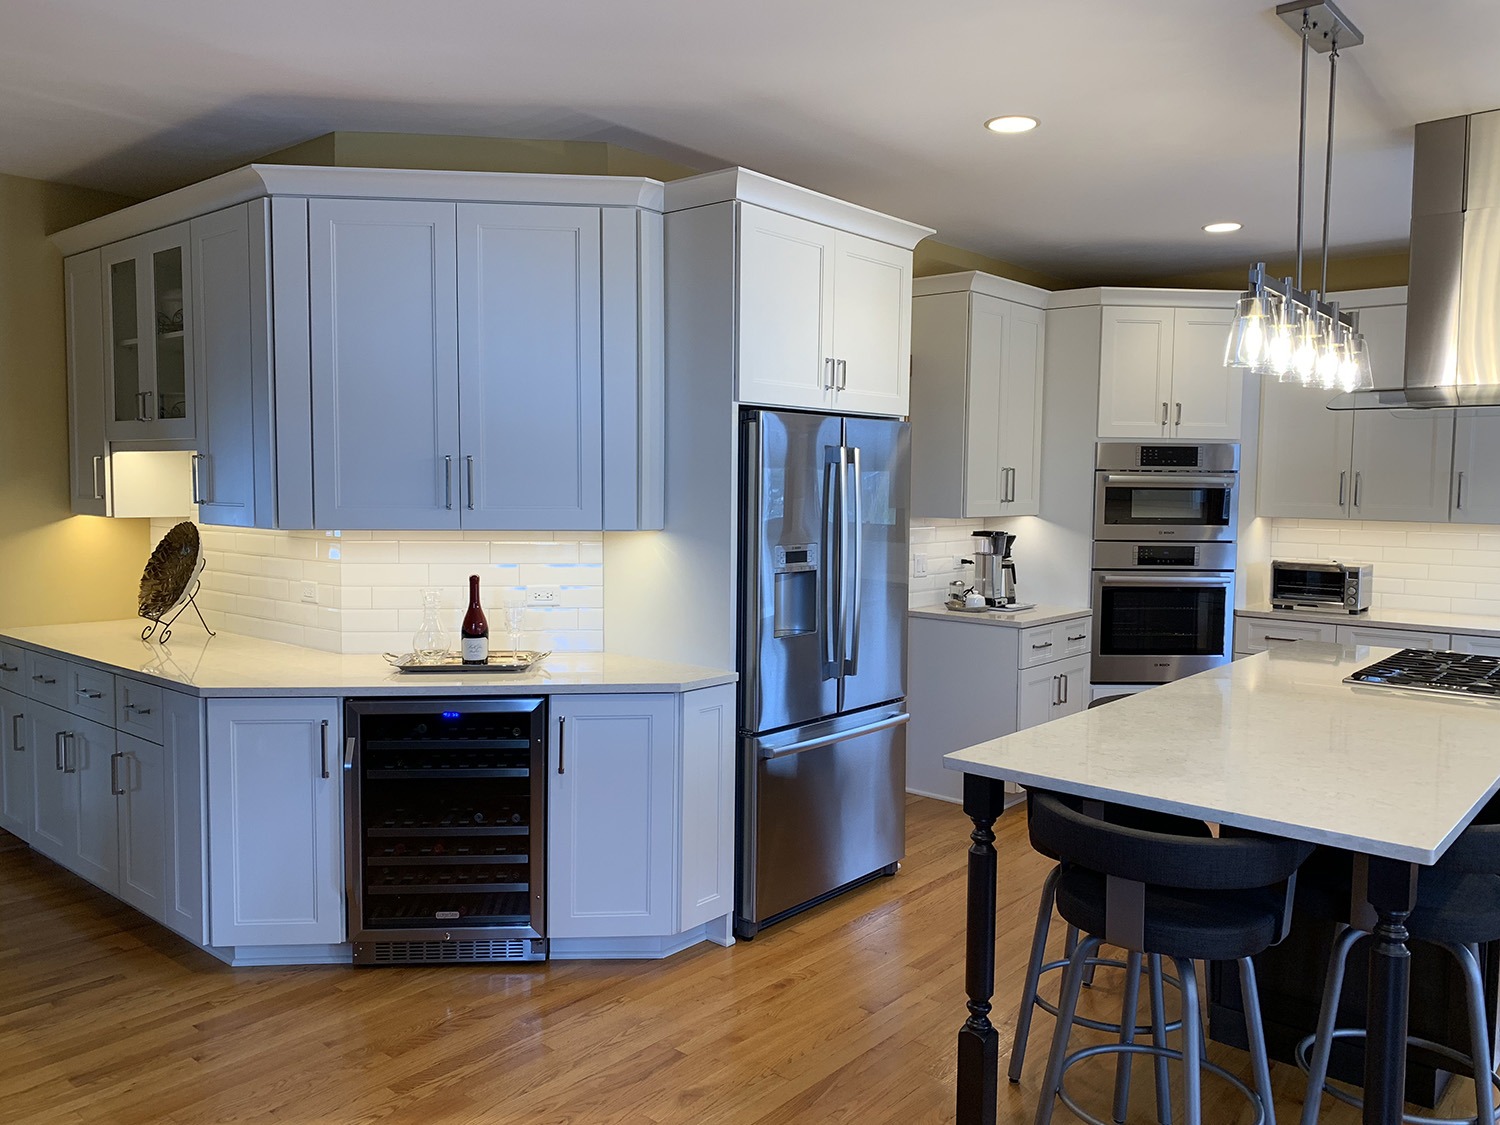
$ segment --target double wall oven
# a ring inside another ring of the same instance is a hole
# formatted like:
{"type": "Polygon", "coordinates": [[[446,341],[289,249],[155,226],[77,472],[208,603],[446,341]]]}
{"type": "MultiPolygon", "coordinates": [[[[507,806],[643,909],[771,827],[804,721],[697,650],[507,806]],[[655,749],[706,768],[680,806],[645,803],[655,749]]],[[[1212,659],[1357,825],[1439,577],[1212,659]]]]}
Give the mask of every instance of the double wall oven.
{"type": "Polygon", "coordinates": [[[1093,561],[1093,682],[1115,684],[1151,684],[1171,681],[1231,660],[1239,447],[1233,444],[1171,445],[1100,443],[1097,454],[1093,561]]]}

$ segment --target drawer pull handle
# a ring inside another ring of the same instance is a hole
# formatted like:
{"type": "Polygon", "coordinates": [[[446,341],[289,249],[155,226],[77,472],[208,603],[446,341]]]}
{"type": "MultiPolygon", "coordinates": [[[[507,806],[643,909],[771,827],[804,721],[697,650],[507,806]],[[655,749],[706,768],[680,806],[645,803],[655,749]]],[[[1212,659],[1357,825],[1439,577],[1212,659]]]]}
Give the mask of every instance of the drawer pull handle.
{"type": "Polygon", "coordinates": [[[1280,636],[1265,634],[1262,638],[1267,641],[1275,641],[1295,643],[1302,638],[1280,636]]]}
{"type": "Polygon", "coordinates": [[[148,707],[142,707],[136,704],[130,703],[126,703],[124,710],[137,716],[146,716],[152,714],[152,709],[148,707]]]}
{"type": "Polygon", "coordinates": [[[75,693],[76,696],[83,699],[96,700],[102,698],[102,693],[84,688],[78,688],[75,693]]]}
{"type": "Polygon", "coordinates": [[[0,673],[13,673],[19,671],[19,667],[7,664],[0,663],[0,673]]]}
{"type": "Polygon", "coordinates": [[[1087,635],[1086,633],[1084,634],[1072,635],[1068,635],[1067,639],[1071,642],[1086,639],[1087,635]]]}
{"type": "Polygon", "coordinates": [[[55,685],[57,681],[55,677],[49,677],[39,674],[32,676],[33,680],[47,686],[55,685]]]}
{"type": "Polygon", "coordinates": [[[1030,646],[1034,650],[1039,650],[1053,647],[1053,642],[1048,641],[1039,644],[1034,643],[1030,646]]]}

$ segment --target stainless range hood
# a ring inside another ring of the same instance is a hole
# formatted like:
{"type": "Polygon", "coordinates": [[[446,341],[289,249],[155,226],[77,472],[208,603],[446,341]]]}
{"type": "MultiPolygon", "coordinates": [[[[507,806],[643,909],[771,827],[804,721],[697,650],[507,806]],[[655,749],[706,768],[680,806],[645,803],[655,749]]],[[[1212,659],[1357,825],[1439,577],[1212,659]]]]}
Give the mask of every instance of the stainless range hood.
{"type": "Polygon", "coordinates": [[[1404,382],[1402,389],[1365,391],[1337,396],[1327,404],[1331,410],[1500,406],[1500,110],[1420,124],[1416,126],[1404,382]]]}

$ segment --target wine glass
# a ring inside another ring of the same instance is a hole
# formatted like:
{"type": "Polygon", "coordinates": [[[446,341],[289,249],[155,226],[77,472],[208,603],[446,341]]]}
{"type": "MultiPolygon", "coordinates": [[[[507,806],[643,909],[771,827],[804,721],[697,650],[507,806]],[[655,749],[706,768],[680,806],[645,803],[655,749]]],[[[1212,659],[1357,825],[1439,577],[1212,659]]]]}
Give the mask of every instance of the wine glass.
{"type": "Polygon", "coordinates": [[[514,657],[520,652],[520,640],[523,620],[524,606],[508,604],[504,608],[505,618],[511,652],[514,657]]]}

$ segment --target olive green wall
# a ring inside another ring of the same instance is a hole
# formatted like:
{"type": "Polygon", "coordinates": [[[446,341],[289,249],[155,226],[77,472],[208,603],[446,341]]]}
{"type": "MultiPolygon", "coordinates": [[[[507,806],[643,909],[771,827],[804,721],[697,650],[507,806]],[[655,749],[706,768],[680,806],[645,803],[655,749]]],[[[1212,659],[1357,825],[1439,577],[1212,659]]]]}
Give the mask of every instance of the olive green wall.
{"type": "MultiPolygon", "coordinates": [[[[1331,292],[1404,285],[1408,283],[1409,254],[1404,251],[1329,259],[1327,291],[1331,292]]],[[[1242,289],[1246,287],[1251,263],[1247,261],[1244,265],[1229,269],[1153,278],[1141,283],[1153,286],[1228,289],[1242,289]]],[[[1304,288],[1317,288],[1321,281],[1321,260],[1309,256],[1304,266],[1304,288]]],[[[1268,262],[1268,271],[1275,277],[1295,276],[1296,270],[1294,259],[1268,262]]]]}
{"type": "Polygon", "coordinates": [[[133,617],[140,575],[148,553],[148,522],[71,515],[68,470],[67,400],[62,259],[44,236],[133,202],[122,197],[0,174],[0,577],[0,625],[28,625],[133,617]]]}

